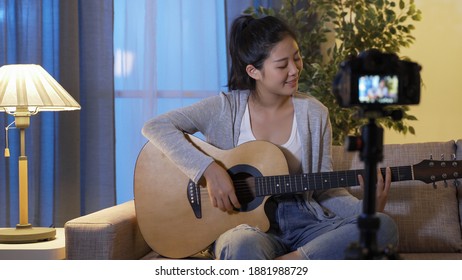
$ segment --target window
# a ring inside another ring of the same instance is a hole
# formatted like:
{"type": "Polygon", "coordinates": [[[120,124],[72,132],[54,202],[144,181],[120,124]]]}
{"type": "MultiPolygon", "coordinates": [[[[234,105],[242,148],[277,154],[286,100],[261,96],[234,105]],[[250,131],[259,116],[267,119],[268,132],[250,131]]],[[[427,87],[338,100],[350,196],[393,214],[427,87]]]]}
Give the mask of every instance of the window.
{"type": "Polygon", "coordinates": [[[117,204],[133,199],[133,176],[136,159],[142,147],[148,141],[141,134],[141,129],[145,121],[157,115],[173,109],[194,103],[203,98],[214,95],[226,90],[227,74],[225,0],[173,0],[163,1],[141,0],[114,0],[114,59],[115,67],[116,165],[117,204]]]}

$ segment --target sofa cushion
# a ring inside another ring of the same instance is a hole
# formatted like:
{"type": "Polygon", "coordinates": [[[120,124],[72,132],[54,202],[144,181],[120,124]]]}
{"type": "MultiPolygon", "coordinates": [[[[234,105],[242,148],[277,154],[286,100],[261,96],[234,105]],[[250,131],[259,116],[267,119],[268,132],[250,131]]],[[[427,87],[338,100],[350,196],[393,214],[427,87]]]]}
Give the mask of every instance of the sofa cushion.
{"type": "MultiPolygon", "coordinates": [[[[462,252],[462,241],[456,188],[452,186],[452,181],[448,181],[448,187],[442,182],[436,183],[436,190],[432,185],[417,181],[407,181],[405,182],[394,182],[390,191],[388,202],[384,211],[393,217],[399,228],[399,242],[398,251],[402,253],[436,252],[442,253],[462,252]]],[[[441,155],[445,155],[445,159],[450,159],[451,155],[455,153],[455,141],[437,142],[410,144],[390,144],[384,146],[384,160],[378,166],[405,166],[417,164],[433,155],[434,160],[439,159],[441,155]]],[[[334,170],[363,169],[365,164],[359,160],[358,153],[344,152],[344,147],[334,147],[333,152],[334,170]]],[[[349,189],[357,198],[362,198],[363,192],[359,187],[353,187],[349,189]]]]}

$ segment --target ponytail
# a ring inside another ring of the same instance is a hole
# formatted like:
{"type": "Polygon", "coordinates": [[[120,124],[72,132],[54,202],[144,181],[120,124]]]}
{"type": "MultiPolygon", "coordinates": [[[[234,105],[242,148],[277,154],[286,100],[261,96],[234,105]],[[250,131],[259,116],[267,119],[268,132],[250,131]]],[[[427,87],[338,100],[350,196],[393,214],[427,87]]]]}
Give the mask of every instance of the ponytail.
{"type": "Polygon", "coordinates": [[[261,69],[265,60],[269,55],[274,45],[281,41],[288,35],[296,40],[296,36],[284,22],[273,16],[268,16],[258,19],[248,15],[243,15],[238,17],[234,20],[230,31],[229,40],[229,49],[231,60],[231,65],[228,80],[228,86],[230,90],[244,89],[255,90],[255,80],[248,75],[246,71],[247,65],[253,65],[256,69],[261,69]]]}

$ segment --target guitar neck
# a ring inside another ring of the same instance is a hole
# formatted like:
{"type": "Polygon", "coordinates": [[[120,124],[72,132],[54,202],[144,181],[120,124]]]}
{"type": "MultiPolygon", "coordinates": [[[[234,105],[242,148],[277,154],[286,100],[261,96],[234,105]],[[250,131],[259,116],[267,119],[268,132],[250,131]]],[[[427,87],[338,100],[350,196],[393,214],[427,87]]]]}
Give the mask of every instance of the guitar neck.
{"type": "MultiPolygon", "coordinates": [[[[319,190],[324,190],[333,188],[348,187],[359,185],[358,176],[363,174],[365,170],[349,170],[345,171],[339,171],[303,174],[297,175],[287,175],[269,176],[255,177],[256,196],[262,196],[301,192],[319,190]]],[[[412,166],[402,166],[400,167],[391,167],[392,177],[392,182],[413,180],[413,170],[412,166]]],[[[385,168],[381,169],[382,174],[385,174],[385,168]]]]}

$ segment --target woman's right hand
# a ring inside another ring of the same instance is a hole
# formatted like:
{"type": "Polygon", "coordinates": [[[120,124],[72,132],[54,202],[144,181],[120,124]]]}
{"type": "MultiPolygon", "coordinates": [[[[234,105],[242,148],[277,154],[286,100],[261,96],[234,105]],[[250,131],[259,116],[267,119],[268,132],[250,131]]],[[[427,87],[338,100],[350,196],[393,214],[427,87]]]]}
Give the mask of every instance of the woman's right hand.
{"type": "Polygon", "coordinates": [[[223,211],[232,211],[236,208],[240,208],[240,204],[237,198],[233,184],[231,178],[226,170],[217,163],[213,162],[208,166],[203,175],[206,180],[206,184],[210,200],[213,206],[218,208],[223,211]]]}

